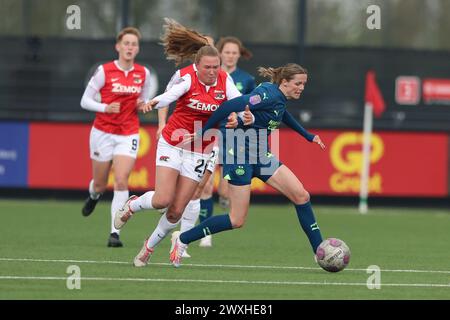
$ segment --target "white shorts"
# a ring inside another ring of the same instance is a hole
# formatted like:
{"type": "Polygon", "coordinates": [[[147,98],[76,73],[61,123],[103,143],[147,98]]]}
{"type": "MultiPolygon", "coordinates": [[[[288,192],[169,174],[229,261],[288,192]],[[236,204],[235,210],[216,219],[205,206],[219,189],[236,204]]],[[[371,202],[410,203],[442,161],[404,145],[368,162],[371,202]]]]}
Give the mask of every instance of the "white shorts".
{"type": "Polygon", "coordinates": [[[209,172],[214,173],[215,168],[219,154],[219,148],[218,146],[214,146],[212,151],[210,155],[209,154],[209,158],[207,161],[206,170],[211,171],[209,172]]]}
{"type": "Polygon", "coordinates": [[[111,161],[115,155],[125,155],[136,159],[139,147],[139,134],[126,135],[118,135],[107,133],[92,127],[90,135],[90,155],[91,159],[104,162],[107,161],[111,161]]]}
{"type": "Polygon", "coordinates": [[[196,153],[170,145],[162,136],[159,138],[156,155],[156,166],[160,166],[169,167],[178,171],[179,171],[181,176],[184,176],[198,182],[201,180],[204,174],[209,156],[200,153],[196,153]]]}

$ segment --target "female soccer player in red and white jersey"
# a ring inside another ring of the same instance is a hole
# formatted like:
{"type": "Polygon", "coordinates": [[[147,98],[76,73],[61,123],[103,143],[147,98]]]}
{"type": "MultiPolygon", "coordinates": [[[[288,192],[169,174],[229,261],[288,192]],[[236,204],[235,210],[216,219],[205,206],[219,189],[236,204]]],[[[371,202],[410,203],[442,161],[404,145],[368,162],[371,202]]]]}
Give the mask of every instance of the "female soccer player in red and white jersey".
{"type": "MultiPolygon", "coordinates": [[[[210,142],[206,142],[197,147],[183,145],[183,135],[196,131],[195,122],[199,125],[206,122],[214,111],[225,101],[241,95],[235,86],[230,76],[220,68],[220,59],[218,51],[213,47],[205,44],[206,39],[197,33],[192,35],[204,44],[199,50],[193,43],[192,38],[185,38],[176,32],[169,34],[167,39],[166,54],[169,59],[175,56],[181,60],[191,56],[196,52],[193,66],[165,93],[156,97],[141,108],[145,113],[153,108],[165,107],[172,102],[177,101],[175,110],[164,129],[158,142],[156,164],[156,172],[155,191],[150,191],[139,197],[131,196],[122,209],[117,212],[115,219],[115,228],[121,228],[135,212],[144,209],[157,209],[168,208],[161,218],[155,230],[145,242],[143,247],[134,260],[134,265],[138,267],[145,266],[154,248],[170,231],[176,227],[186,206],[192,198],[203,175],[211,150],[208,146],[212,146],[210,142]]],[[[237,127],[237,119],[230,115],[227,127],[237,127]]]]}
{"type": "Polygon", "coordinates": [[[107,246],[112,247],[119,247],[123,245],[119,238],[119,230],[114,227],[114,214],[122,207],[129,197],[128,184],[128,179],[135,163],[139,146],[139,129],[138,106],[142,105],[151,98],[150,73],[148,69],[134,62],[139,50],[139,42],[141,35],[138,29],[131,27],[126,27],[117,36],[115,48],[118,53],[118,59],[99,66],[86,88],[81,101],[82,108],[97,113],[90,135],[90,156],[92,160],[93,177],[89,185],[89,195],[82,210],[83,216],[89,216],[93,211],[100,197],[107,187],[108,177],[111,167],[114,166],[114,195],[111,207],[111,231],[107,246]],[[96,98],[100,94],[100,103],[96,98]]]}
{"type": "MultiPolygon", "coordinates": [[[[177,66],[185,60],[193,62],[195,58],[195,54],[202,46],[207,45],[214,46],[214,39],[207,35],[200,35],[196,30],[189,29],[172,19],[166,19],[163,28],[165,32],[161,39],[170,60],[174,60],[177,66]],[[190,42],[192,55],[186,55],[180,56],[175,48],[183,44],[179,40],[181,38],[185,44],[188,38],[190,42]],[[178,35],[176,41],[173,36],[174,34],[178,35]]],[[[193,198],[188,204],[185,209],[183,215],[180,225],[180,232],[186,231],[194,227],[197,220],[200,214],[203,209],[204,199],[212,199],[213,187],[213,175],[218,154],[218,146],[217,150],[212,153],[210,158],[204,175],[198,186],[193,198]]],[[[195,64],[193,63],[185,67],[177,70],[174,74],[166,87],[167,92],[173,85],[180,82],[182,77],[186,74],[196,70],[195,64]]],[[[169,108],[167,107],[158,108],[158,124],[157,139],[159,139],[160,135],[166,124],[169,108]]],[[[186,249],[183,254],[186,259],[190,257],[186,249]]],[[[253,120],[247,120],[253,122],[253,120]]]]}

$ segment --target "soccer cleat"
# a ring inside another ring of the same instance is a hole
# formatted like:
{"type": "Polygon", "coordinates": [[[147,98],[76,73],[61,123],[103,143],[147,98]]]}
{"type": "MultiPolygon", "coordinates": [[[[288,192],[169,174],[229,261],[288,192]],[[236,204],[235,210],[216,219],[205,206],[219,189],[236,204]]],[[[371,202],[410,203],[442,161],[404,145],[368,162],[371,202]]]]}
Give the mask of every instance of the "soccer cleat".
{"type": "Polygon", "coordinates": [[[114,221],[114,227],[117,229],[121,229],[125,224],[132,216],[133,212],[130,207],[130,202],[133,200],[137,199],[138,197],[134,195],[132,195],[125,203],[122,208],[118,210],[115,214],[114,221]]]}
{"type": "Polygon", "coordinates": [[[187,245],[182,243],[179,239],[180,233],[181,235],[180,231],[176,231],[172,233],[171,241],[172,243],[170,251],[170,260],[172,264],[176,267],[178,267],[181,265],[181,261],[183,256],[183,254],[187,247],[187,245]]]}
{"type": "Polygon", "coordinates": [[[154,249],[152,248],[149,249],[147,246],[148,239],[146,239],[143,246],[138,254],[134,259],[134,266],[137,267],[143,267],[147,265],[150,258],[153,253],[154,249]]]}
{"type": "Polygon", "coordinates": [[[120,241],[119,236],[117,233],[111,233],[109,238],[108,241],[107,246],[110,247],[123,247],[123,243],[120,241]]]}
{"type": "Polygon", "coordinates": [[[90,215],[94,210],[99,199],[92,199],[89,195],[88,197],[85,201],[85,203],[82,209],[82,215],[86,217],[90,215]]]}
{"type": "Polygon", "coordinates": [[[212,236],[210,235],[208,235],[204,237],[200,240],[199,246],[202,247],[212,247],[212,236]]]}
{"type": "Polygon", "coordinates": [[[187,251],[187,246],[185,250],[183,253],[182,258],[191,258],[191,256],[187,251]]]}

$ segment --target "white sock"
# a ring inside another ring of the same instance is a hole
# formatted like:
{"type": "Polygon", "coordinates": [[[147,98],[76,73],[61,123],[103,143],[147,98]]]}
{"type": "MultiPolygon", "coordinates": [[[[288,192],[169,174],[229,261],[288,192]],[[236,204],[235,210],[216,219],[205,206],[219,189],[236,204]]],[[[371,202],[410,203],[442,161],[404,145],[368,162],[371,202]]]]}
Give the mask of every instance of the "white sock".
{"type": "Polygon", "coordinates": [[[144,194],[136,199],[130,202],[130,207],[133,212],[135,212],[139,211],[143,209],[153,209],[152,203],[152,199],[155,193],[155,191],[149,191],[144,194]]]}
{"type": "Polygon", "coordinates": [[[200,213],[200,199],[196,199],[198,200],[191,200],[186,207],[183,213],[181,220],[180,232],[184,232],[194,227],[200,213]]]}
{"type": "Polygon", "coordinates": [[[127,190],[123,191],[114,191],[114,194],[111,206],[111,233],[115,233],[119,234],[121,232],[120,231],[114,228],[114,221],[115,213],[119,210],[120,210],[127,200],[129,196],[129,192],[130,191],[127,190]]]}
{"type": "Polygon", "coordinates": [[[149,248],[153,248],[161,241],[166,237],[166,235],[178,225],[179,221],[175,223],[172,223],[167,220],[166,214],[164,214],[160,219],[158,224],[157,226],[149,238],[147,242],[147,247],[149,248]]]}
{"type": "Polygon", "coordinates": [[[94,189],[94,180],[92,179],[89,184],[89,191],[91,199],[95,200],[99,199],[99,197],[103,194],[101,193],[96,193],[94,189]]]}

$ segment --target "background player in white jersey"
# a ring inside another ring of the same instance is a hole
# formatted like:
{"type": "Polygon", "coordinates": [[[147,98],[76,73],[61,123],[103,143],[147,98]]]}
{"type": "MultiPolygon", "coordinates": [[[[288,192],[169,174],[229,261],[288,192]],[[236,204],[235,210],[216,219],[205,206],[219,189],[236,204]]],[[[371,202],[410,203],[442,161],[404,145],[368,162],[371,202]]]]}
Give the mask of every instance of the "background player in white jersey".
{"type": "Polygon", "coordinates": [[[113,165],[114,177],[114,194],[111,206],[111,230],[107,245],[111,247],[119,247],[124,246],[119,238],[119,231],[114,226],[113,220],[115,212],[120,209],[129,197],[128,180],[134,166],[139,146],[139,129],[138,106],[151,99],[150,74],[148,69],[135,63],[135,58],[139,51],[140,32],[135,28],[129,27],[122,30],[117,36],[115,48],[118,53],[118,59],[100,66],[87,85],[81,101],[82,108],[97,113],[90,135],[90,156],[92,160],[93,177],[89,185],[89,195],[82,209],[83,216],[88,216],[93,212],[100,197],[106,189],[110,170],[113,165]],[[100,101],[97,100],[100,94],[100,101]]]}

